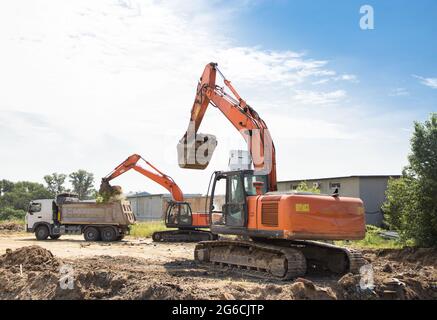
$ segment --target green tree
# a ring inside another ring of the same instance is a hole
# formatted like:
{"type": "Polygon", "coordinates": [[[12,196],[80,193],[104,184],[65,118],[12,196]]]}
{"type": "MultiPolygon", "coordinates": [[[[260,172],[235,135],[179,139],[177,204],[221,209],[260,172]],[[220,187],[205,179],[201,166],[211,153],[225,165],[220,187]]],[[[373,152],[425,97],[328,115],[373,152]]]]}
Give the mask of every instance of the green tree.
{"type": "Polygon", "coordinates": [[[315,186],[309,187],[306,181],[303,181],[299,183],[296,189],[296,191],[303,192],[308,192],[320,194],[320,189],[319,189],[316,187],[315,186]]]}
{"type": "Polygon", "coordinates": [[[0,219],[20,219],[24,217],[25,212],[26,212],[30,201],[36,199],[52,198],[51,193],[42,184],[33,182],[23,181],[15,183],[6,180],[2,180],[0,184],[1,191],[0,198],[0,219]]]}
{"type": "Polygon", "coordinates": [[[7,192],[11,191],[14,185],[14,183],[10,181],[3,179],[4,180],[0,180],[0,196],[7,192]]]}
{"type": "Polygon", "coordinates": [[[427,246],[437,246],[437,113],[433,113],[428,120],[423,123],[415,122],[413,135],[411,139],[411,152],[408,158],[409,164],[403,171],[402,178],[397,181],[390,180],[387,191],[386,190],[387,199],[383,206],[386,221],[391,228],[400,232],[403,240],[413,239],[418,245],[427,246]]]}
{"type": "Polygon", "coordinates": [[[84,170],[81,169],[75,172],[74,172],[69,175],[71,184],[72,184],[73,188],[73,192],[77,194],[80,200],[81,199],[82,200],[91,198],[92,194],[94,190],[93,186],[94,182],[94,175],[84,170]]]}
{"type": "Polygon", "coordinates": [[[65,180],[67,176],[65,174],[51,173],[53,174],[44,176],[44,179],[47,185],[47,188],[54,198],[57,194],[59,194],[65,192],[66,190],[64,186],[65,180]]]}

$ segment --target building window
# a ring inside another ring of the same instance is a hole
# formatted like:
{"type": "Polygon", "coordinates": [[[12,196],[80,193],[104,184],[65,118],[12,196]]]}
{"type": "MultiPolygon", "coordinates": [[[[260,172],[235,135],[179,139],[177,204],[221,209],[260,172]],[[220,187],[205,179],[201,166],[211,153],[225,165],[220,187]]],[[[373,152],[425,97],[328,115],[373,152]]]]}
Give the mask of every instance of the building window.
{"type": "Polygon", "coordinates": [[[298,186],[297,184],[292,184],[291,186],[291,190],[297,190],[298,186]]]}
{"type": "Polygon", "coordinates": [[[338,189],[336,188],[340,189],[341,187],[341,183],[337,182],[333,182],[335,183],[330,183],[330,189],[338,189]]]}

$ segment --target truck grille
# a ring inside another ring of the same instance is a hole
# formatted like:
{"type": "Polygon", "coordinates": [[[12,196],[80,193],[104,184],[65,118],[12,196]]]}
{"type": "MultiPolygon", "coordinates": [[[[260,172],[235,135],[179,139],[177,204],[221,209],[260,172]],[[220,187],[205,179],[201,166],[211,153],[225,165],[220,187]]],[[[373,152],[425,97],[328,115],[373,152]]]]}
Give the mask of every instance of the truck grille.
{"type": "Polygon", "coordinates": [[[262,208],[261,217],[262,223],[263,225],[272,226],[278,226],[278,202],[264,202],[266,203],[262,203],[262,208]]]}

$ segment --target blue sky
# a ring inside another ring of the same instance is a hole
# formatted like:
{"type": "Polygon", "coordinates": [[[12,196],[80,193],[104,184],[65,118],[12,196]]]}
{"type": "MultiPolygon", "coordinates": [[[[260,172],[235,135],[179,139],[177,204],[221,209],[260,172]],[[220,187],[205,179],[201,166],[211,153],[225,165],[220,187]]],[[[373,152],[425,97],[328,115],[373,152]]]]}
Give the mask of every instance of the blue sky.
{"type": "MultiPolygon", "coordinates": [[[[186,129],[198,79],[207,63],[214,61],[246,100],[267,122],[276,146],[278,178],[282,180],[365,174],[399,174],[406,164],[413,121],[426,119],[431,111],[437,111],[437,43],[435,39],[437,28],[437,2],[428,0],[416,1],[276,1],[256,0],[214,1],[192,0],[17,0],[0,2],[0,39],[3,45],[0,60],[0,138],[1,179],[41,181],[45,174],[56,172],[68,173],[81,168],[94,172],[97,182],[130,154],[138,153],[175,179],[185,193],[205,192],[211,171],[227,169],[229,150],[245,148],[243,140],[228,121],[213,107],[207,111],[200,132],[216,134],[219,143],[209,167],[204,171],[189,171],[178,168],[176,158],[176,144],[186,129]],[[374,6],[375,30],[364,31],[359,28],[360,8],[364,3],[374,6]]],[[[163,192],[161,188],[133,172],[116,179],[127,191],[163,192]]]]}
{"type": "Polygon", "coordinates": [[[260,1],[246,10],[239,19],[240,27],[237,31],[238,37],[245,45],[258,45],[279,50],[303,50],[317,58],[321,57],[329,59],[336,69],[359,75],[361,85],[355,91],[356,97],[367,101],[383,112],[415,108],[417,119],[425,119],[429,112],[437,110],[436,103],[437,91],[421,85],[413,75],[420,75],[426,77],[436,77],[437,69],[437,2],[432,0],[416,1],[399,0],[369,1],[344,0],[324,1],[305,1],[301,0],[285,1],[260,1]],[[359,27],[359,20],[361,16],[359,9],[363,4],[370,4],[375,10],[375,30],[362,31],[359,27]],[[387,92],[396,88],[405,88],[411,95],[402,99],[387,96],[387,92]]]}

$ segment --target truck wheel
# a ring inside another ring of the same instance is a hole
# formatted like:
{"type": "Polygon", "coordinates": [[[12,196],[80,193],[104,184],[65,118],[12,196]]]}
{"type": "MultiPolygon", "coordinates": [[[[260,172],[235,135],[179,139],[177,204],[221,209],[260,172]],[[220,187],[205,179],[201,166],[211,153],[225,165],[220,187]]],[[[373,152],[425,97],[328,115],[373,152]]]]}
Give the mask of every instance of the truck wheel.
{"type": "Polygon", "coordinates": [[[98,229],[94,227],[89,227],[85,229],[84,234],[84,239],[87,241],[96,241],[100,240],[100,234],[98,229]]]}
{"type": "Polygon", "coordinates": [[[60,238],[61,235],[50,235],[50,237],[52,240],[56,240],[60,238]]]}
{"type": "Polygon", "coordinates": [[[103,241],[110,242],[117,240],[117,234],[116,230],[112,227],[105,227],[101,229],[101,237],[103,241]]]}
{"type": "Polygon", "coordinates": [[[35,231],[35,235],[37,240],[45,240],[47,239],[49,235],[49,231],[48,227],[44,225],[41,225],[37,227],[35,231]]]}

